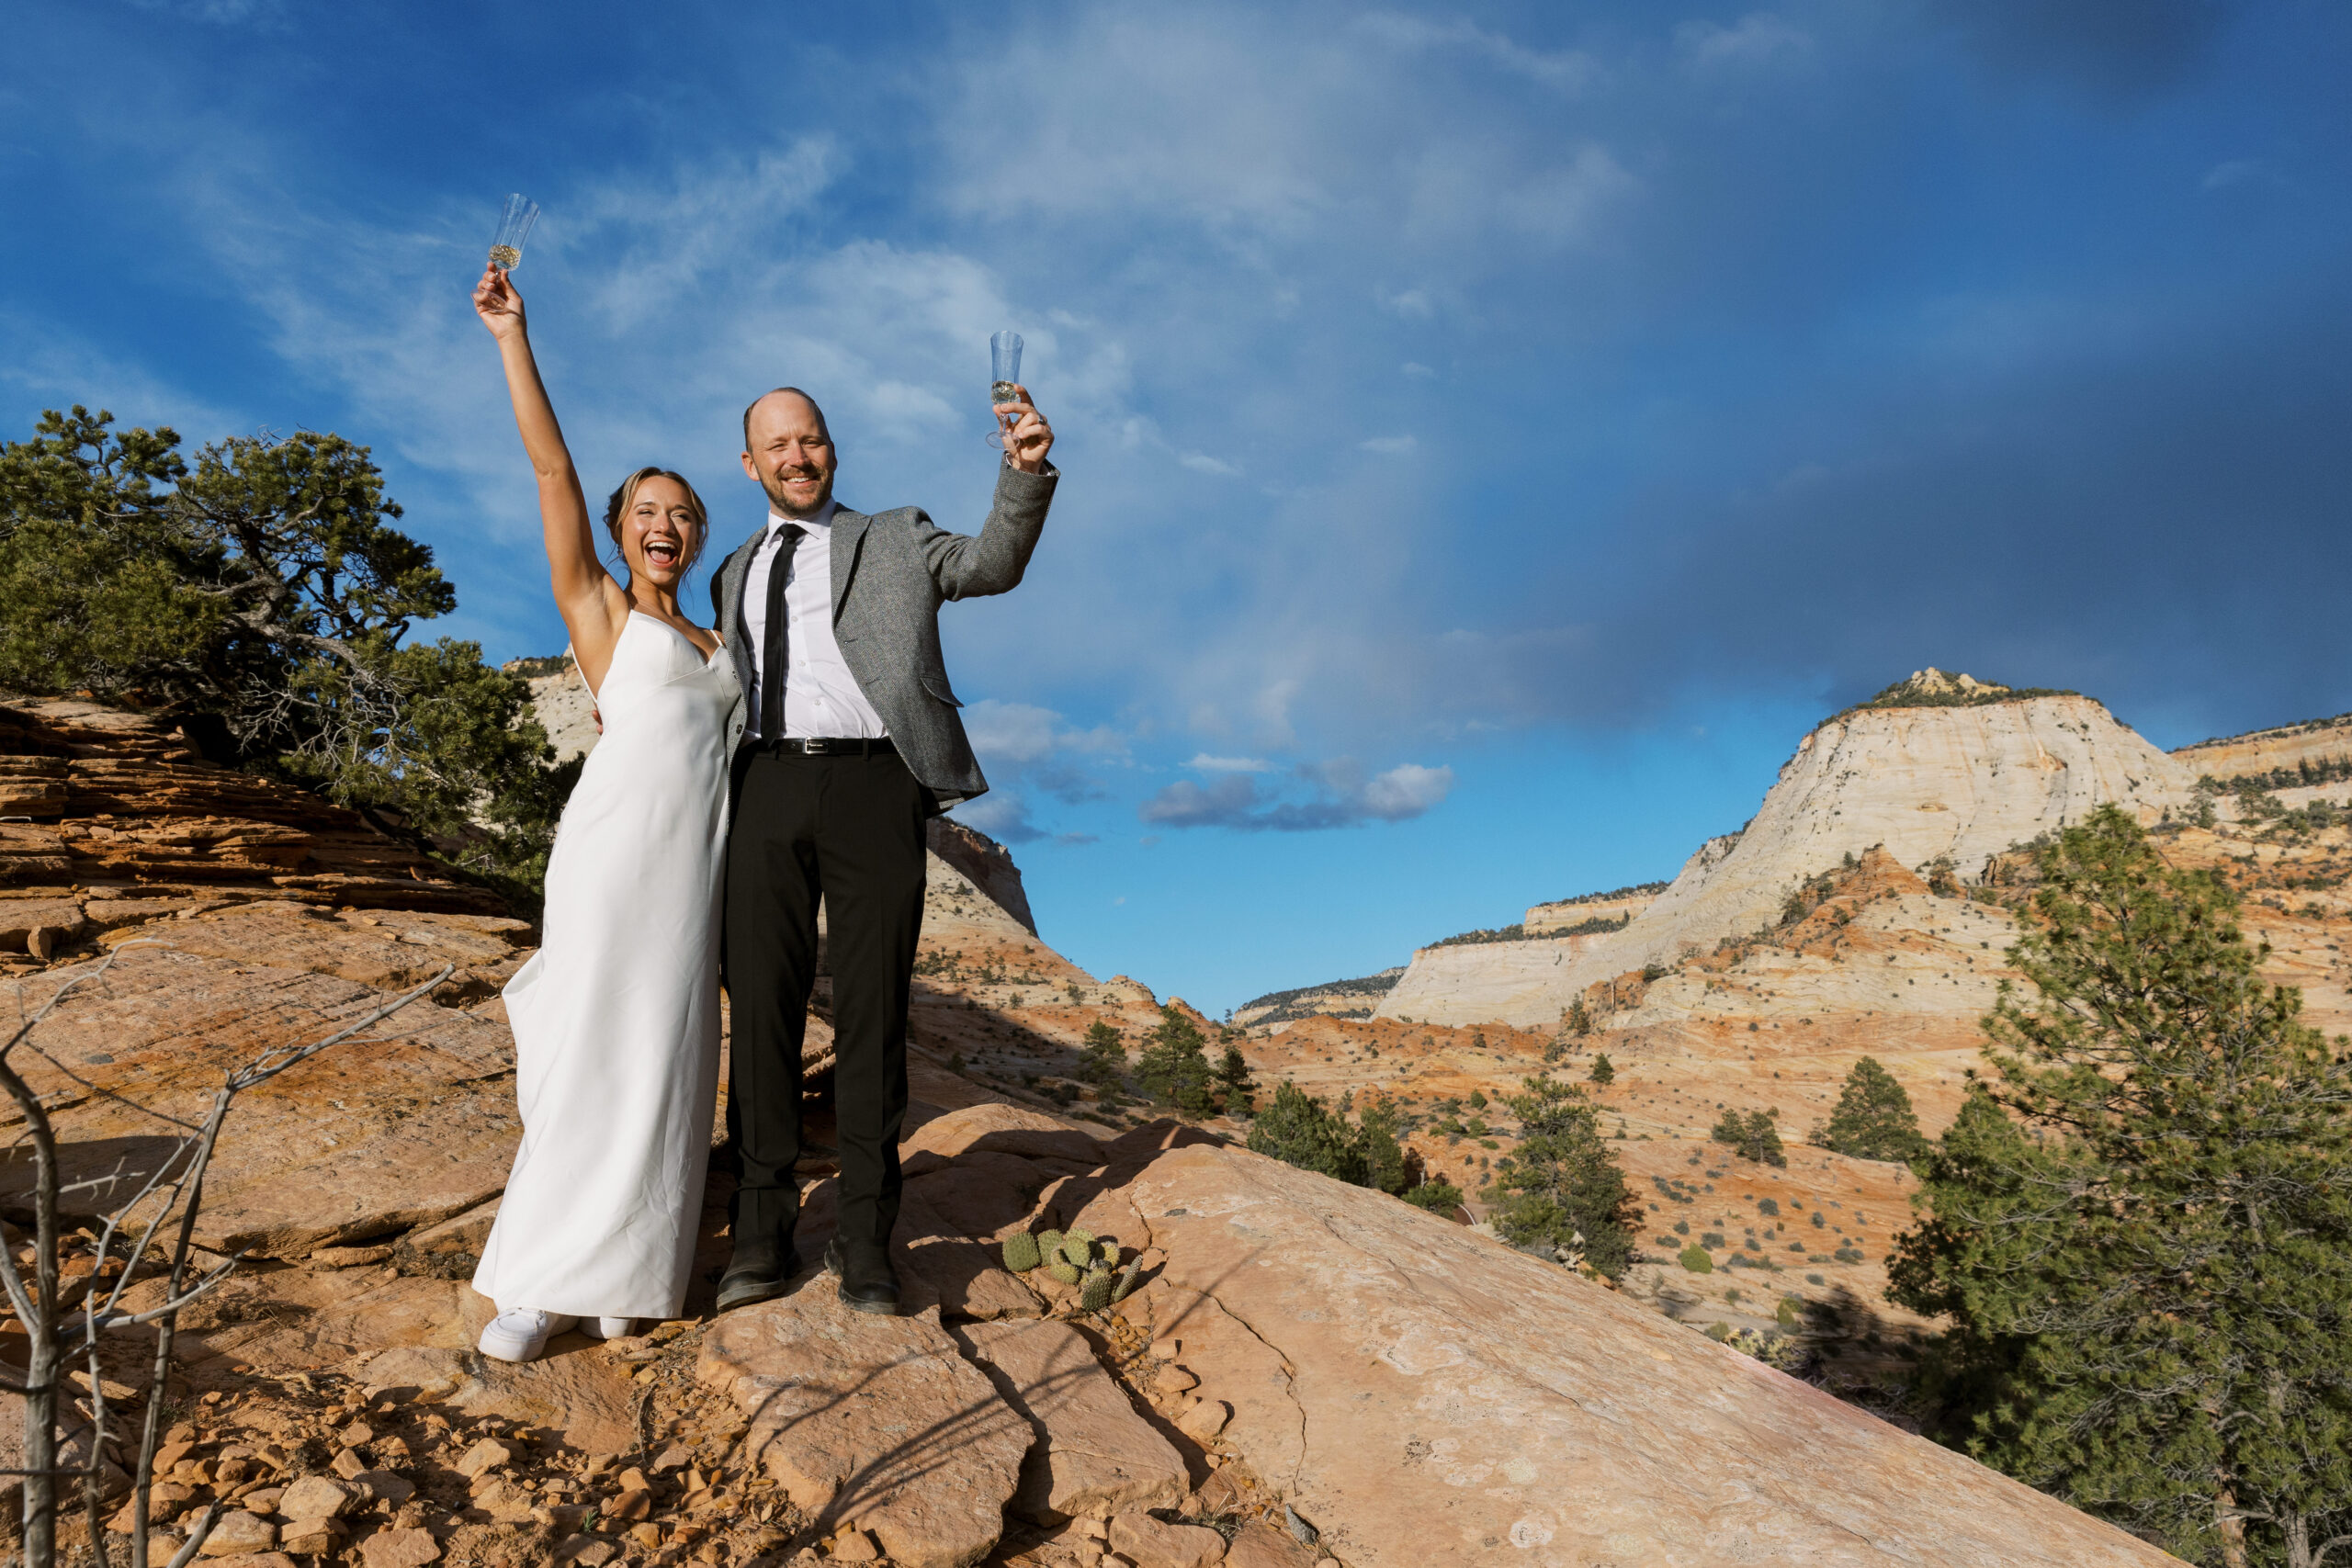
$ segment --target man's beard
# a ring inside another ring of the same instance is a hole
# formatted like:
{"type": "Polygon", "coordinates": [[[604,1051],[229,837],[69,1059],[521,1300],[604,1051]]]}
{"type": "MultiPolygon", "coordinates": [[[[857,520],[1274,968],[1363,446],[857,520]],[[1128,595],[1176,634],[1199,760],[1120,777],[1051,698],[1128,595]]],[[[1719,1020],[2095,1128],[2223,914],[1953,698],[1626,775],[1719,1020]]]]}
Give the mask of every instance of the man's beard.
{"type": "Polygon", "coordinates": [[[785,486],[786,479],[806,477],[799,475],[780,475],[763,480],[763,488],[770,500],[773,510],[779,515],[790,519],[798,520],[815,516],[824,509],[831,495],[832,479],[831,475],[820,476],[820,487],[816,500],[805,508],[798,507],[787,500],[785,486]]]}

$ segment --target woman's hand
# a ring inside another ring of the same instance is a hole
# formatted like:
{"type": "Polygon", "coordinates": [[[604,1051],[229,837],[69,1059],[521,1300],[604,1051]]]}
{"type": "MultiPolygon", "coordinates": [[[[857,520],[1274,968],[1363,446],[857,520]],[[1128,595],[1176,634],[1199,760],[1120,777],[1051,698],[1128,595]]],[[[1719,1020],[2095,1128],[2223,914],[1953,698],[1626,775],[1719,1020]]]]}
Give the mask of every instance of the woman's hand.
{"type": "Polygon", "coordinates": [[[526,334],[525,304],[506,271],[488,265],[473,294],[473,304],[479,317],[494,337],[502,341],[526,334]]]}

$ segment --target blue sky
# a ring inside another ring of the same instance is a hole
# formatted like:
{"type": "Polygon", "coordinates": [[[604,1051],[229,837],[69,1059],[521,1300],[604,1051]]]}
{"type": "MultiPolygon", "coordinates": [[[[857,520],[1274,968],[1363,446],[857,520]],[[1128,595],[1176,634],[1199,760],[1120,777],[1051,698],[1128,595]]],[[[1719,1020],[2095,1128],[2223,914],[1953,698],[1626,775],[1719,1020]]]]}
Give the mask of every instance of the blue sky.
{"type": "Polygon", "coordinates": [[[462,601],[444,628],[501,658],[561,647],[494,355],[465,302],[502,196],[526,190],[546,209],[519,273],[555,400],[594,490],[650,460],[695,478],[729,545],[763,513],[734,462],[741,404],[779,380],[814,389],[841,439],[842,499],[977,526],[989,491],[986,337],[1016,328],[1067,478],[1028,581],[1011,597],[947,607],[948,655],[996,792],[964,813],[1014,845],[1046,937],[1078,961],[1222,1010],[1263,990],[1399,964],[1417,942],[1513,919],[1530,901],[1671,874],[1702,837],[1743,821],[1812,721],[1925,664],[2091,693],[2161,745],[2352,708],[2340,596],[2352,561],[2352,12],[2313,0],[1805,0],[1754,6],[454,6],[255,0],[85,0],[9,6],[0,138],[0,434],[21,439],[40,409],[79,400],[202,441],[256,429],[330,428],[369,445],[462,601]]]}

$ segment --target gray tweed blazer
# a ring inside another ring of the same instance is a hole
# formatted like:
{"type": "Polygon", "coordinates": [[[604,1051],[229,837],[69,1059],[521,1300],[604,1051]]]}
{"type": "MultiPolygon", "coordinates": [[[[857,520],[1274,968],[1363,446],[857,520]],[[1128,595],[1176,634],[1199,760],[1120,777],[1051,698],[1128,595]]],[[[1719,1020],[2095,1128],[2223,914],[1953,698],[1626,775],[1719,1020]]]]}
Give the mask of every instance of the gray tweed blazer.
{"type": "MultiPolygon", "coordinates": [[[[944,601],[1006,592],[1020,582],[1041,533],[1059,474],[1051,467],[1031,475],[1006,464],[1001,466],[991,509],[978,537],[949,533],[913,506],[869,515],[837,505],[831,526],[831,562],[833,626],[842,656],[914,776],[945,807],[979,795],[989,787],[972,753],[944,664],[935,615],[944,601]]],[[[758,650],[751,648],[743,619],[744,586],[758,533],[724,560],[711,583],[715,625],[722,630],[745,694],[751,692],[758,650]]],[[[741,744],[747,723],[746,705],[738,705],[728,739],[730,756],[741,744]]]]}

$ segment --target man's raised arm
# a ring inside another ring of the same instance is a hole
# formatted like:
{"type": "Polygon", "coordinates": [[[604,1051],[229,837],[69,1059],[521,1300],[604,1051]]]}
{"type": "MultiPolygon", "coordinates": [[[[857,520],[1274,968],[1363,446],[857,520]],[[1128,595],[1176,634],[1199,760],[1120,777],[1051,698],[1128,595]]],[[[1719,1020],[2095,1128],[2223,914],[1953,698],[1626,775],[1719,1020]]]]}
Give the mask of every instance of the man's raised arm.
{"type": "Polygon", "coordinates": [[[944,597],[952,600],[1005,592],[1019,583],[1039,537],[1059,475],[1047,460],[1054,434],[1023,389],[1016,389],[1019,400],[997,405],[999,413],[1009,418],[1005,435],[1006,459],[1000,471],[990,512],[978,536],[952,534],[922,516],[922,547],[927,567],[944,597]]]}

